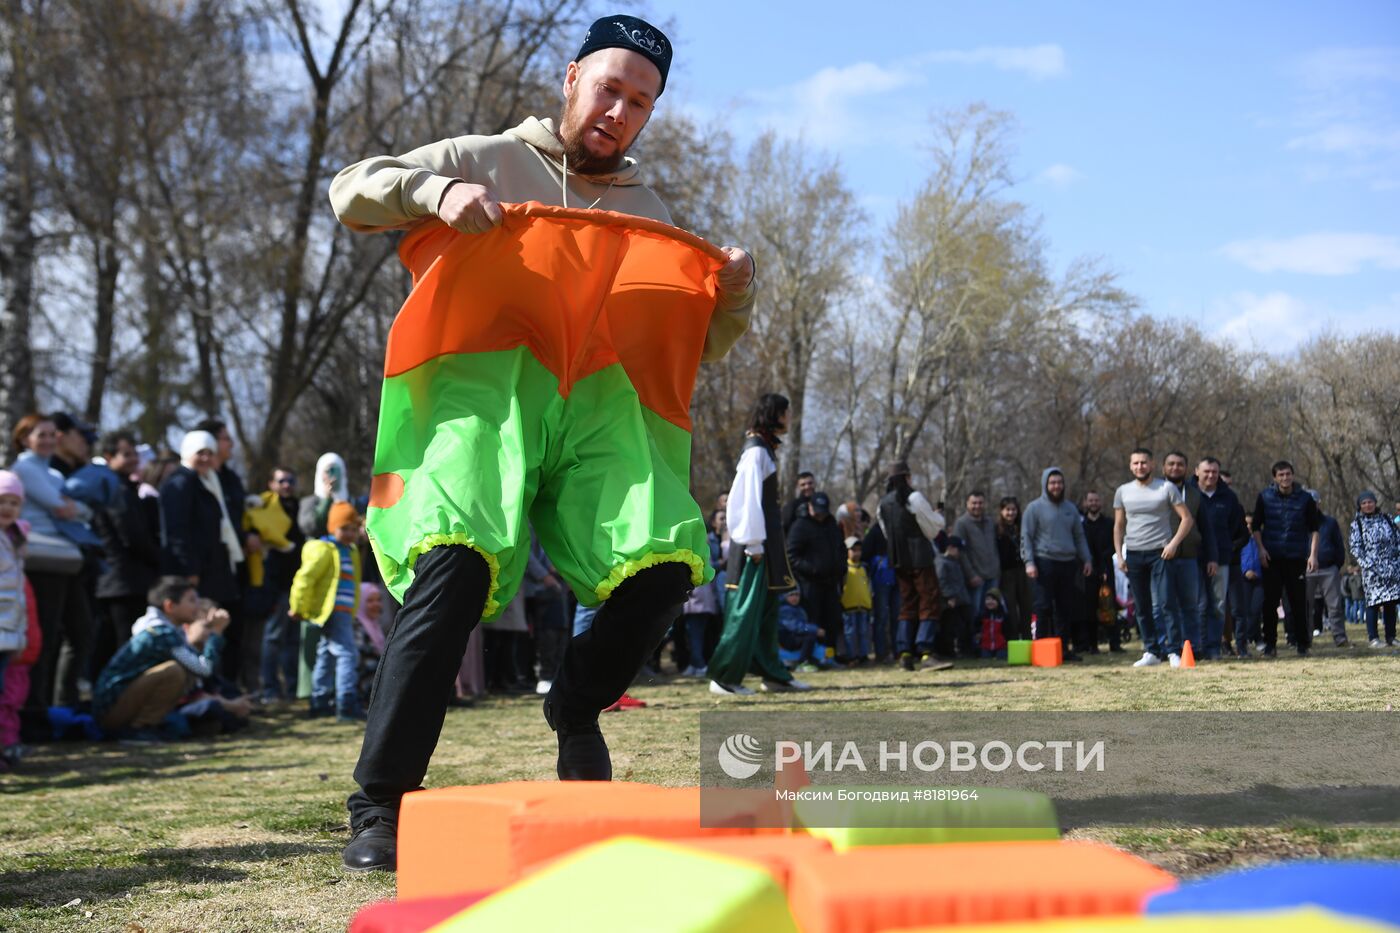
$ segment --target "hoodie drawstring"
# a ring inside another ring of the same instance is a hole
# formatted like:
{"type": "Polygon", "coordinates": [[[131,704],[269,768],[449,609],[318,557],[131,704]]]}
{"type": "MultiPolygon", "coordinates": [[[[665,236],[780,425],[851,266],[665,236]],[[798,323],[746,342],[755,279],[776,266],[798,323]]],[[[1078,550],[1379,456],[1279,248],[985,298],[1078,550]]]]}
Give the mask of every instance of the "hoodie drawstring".
{"type": "MultiPolygon", "coordinates": [[[[561,176],[561,196],[562,206],[567,209],[568,208],[567,195],[567,178],[568,174],[567,157],[566,150],[562,155],[563,172],[561,176]]],[[[602,194],[590,204],[588,205],[587,209],[594,209],[611,190],[616,180],[615,175],[610,181],[608,186],[602,194]]]]}

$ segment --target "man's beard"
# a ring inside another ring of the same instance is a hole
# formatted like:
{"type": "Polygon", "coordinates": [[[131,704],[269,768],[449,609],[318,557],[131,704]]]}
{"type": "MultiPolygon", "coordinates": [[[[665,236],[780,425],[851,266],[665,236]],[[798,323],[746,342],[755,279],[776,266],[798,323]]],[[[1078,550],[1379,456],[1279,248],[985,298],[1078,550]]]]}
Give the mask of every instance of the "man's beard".
{"type": "Polygon", "coordinates": [[[615,172],[624,165],[625,150],[620,149],[610,156],[598,156],[590,153],[584,144],[583,137],[588,127],[583,126],[575,113],[576,91],[568,97],[561,117],[559,134],[569,170],[581,175],[605,175],[615,172]]]}
{"type": "Polygon", "coordinates": [[[1055,503],[1061,503],[1064,499],[1064,492],[1062,491],[1056,493],[1047,489],[1046,493],[1049,500],[1055,503]]]}

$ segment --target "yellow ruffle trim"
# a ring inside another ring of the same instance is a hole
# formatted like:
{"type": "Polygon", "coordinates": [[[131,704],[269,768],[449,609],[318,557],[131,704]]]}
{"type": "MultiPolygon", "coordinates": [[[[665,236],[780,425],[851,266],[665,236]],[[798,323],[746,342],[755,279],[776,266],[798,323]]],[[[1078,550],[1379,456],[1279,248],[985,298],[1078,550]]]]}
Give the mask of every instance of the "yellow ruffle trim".
{"type": "Polygon", "coordinates": [[[637,573],[650,567],[665,563],[675,562],[688,564],[691,569],[691,583],[697,586],[703,582],[706,562],[689,549],[667,553],[649,553],[638,559],[627,561],[613,568],[605,579],[596,586],[595,593],[600,601],[606,601],[617,586],[637,573]]]}
{"type": "Polygon", "coordinates": [[[491,618],[501,609],[495,598],[499,585],[499,564],[495,555],[487,552],[474,542],[471,537],[464,533],[430,535],[422,539],[409,550],[404,564],[405,568],[411,570],[419,557],[433,548],[452,545],[465,545],[481,555],[489,567],[490,581],[482,618],[487,619],[491,618]]]}

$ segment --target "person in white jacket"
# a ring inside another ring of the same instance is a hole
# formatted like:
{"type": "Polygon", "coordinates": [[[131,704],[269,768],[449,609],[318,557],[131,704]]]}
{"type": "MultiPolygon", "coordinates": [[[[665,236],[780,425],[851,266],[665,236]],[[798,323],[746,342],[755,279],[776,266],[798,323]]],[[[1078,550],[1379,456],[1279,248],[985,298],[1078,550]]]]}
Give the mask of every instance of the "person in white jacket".
{"type": "Polygon", "coordinates": [[[810,686],[793,678],[778,656],[778,593],[792,590],[796,585],[787,555],[778,500],[775,452],[788,428],[789,402],[785,396],[770,393],[762,396],[756,404],[727,503],[730,544],[726,586],[728,591],[723,632],[708,664],[712,693],[723,695],[748,695],[754,692],[741,684],[749,672],[759,674],[764,691],[807,690],[810,686]]]}

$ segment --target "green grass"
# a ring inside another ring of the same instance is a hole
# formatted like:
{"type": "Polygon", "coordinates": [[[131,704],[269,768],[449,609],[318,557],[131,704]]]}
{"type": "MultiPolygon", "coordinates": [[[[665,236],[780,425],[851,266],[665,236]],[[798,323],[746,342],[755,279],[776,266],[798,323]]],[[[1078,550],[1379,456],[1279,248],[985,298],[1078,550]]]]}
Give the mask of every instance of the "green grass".
{"type": "MultiPolygon", "coordinates": [[[[286,709],[264,715],[244,735],[144,749],[78,742],[40,747],[18,772],[0,777],[0,929],[50,931],[343,931],[359,905],[394,895],[392,875],[349,875],[338,866],[346,830],[344,804],[358,747],[359,729],[321,720],[309,721],[286,709]]],[[[821,693],[805,697],[716,698],[694,681],[662,682],[633,690],[650,708],[604,717],[617,778],[673,785],[696,783],[699,712],[720,708],[907,710],[1384,710],[1400,704],[1400,656],[1361,648],[1346,653],[1323,646],[1310,661],[1220,662],[1189,671],[1130,670],[1131,655],[1105,655],[1051,672],[975,662],[941,674],[911,674],[885,667],[814,676],[821,693]]],[[[1164,813],[1161,826],[1076,831],[1071,835],[1119,844],[1183,876],[1213,871],[1228,865],[1313,854],[1400,859],[1400,830],[1374,827],[1286,826],[1215,829],[1170,826],[1164,813]]],[[[429,786],[553,777],[554,738],[544,725],[536,698],[489,698],[472,709],[452,709],[428,778],[429,786]]]]}

